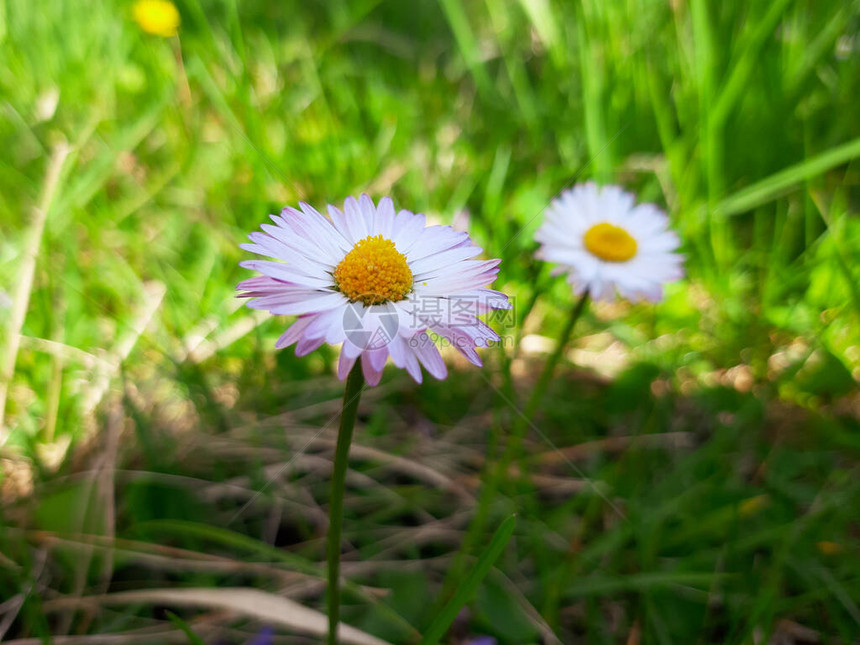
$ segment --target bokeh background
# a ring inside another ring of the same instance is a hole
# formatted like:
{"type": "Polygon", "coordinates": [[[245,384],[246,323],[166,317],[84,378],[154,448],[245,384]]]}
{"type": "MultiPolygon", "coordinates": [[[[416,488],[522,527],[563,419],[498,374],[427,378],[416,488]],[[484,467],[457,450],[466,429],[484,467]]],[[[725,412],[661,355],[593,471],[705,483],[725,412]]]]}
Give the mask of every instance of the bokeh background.
{"type": "Polygon", "coordinates": [[[326,347],[303,359],[273,348],[287,321],[243,309],[234,297],[245,235],[285,205],[305,200],[319,207],[362,191],[465,229],[503,266],[497,286],[516,298],[515,317],[495,324],[512,342],[484,353],[485,369],[466,367],[449,353],[450,379],[418,386],[393,367],[362,402],[346,499],[344,621],[388,643],[415,643],[505,518],[517,512],[515,536],[447,637],[449,643],[857,643],[860,636],[860,220],[860,2],[850,1],[384,0],[313,2],[176,0],[181,22],[176,36],[149,34],[133,19],[132,4],[116,0],[0,0],[0,478],[0,639],[15,643],[245,643],[267,625],[272,643],[319,642],[299,606],[322,612],[328,475],[342,386],[333,375],[336,350],[326,347]],[[666,209],[683,240],[688,275],[656,306],[596,305],[586,313],[529,433],[512,437],[520,409],[574,301],[568,287],[534,260],[532,236],[547,202],[562,189],[585,179],[617,183],[666,209]]]}

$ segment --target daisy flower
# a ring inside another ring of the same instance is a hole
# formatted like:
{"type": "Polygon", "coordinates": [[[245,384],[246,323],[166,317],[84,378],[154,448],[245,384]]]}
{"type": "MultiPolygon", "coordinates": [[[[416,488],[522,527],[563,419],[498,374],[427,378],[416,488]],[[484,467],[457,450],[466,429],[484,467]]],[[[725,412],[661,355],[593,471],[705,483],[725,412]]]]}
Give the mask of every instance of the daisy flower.
{"type": "Polygon", "coordinates": [[[598,187],[595,183],[589,182],[565,191],[549,205],[544,222],[534,237],[541,245],[538,255],[541,259],[558,264],[552,274],[567,273],[568,281],[578,295],[587,292],[595,300],[613,301],[616,293],[631,301],[648,300],[656,303],[663,298],[663,284],[682,278],[683,257],[675,252],[680,244],[679,236],[670,229],[668,217],[653,204],[634,204],[634,196],[615,186],[598,187]]]}
{"type": "Polygon", "coordinates": [[[337,371],[342,381],[359,359],[367,384],[377,385],[388,357],[420,383],[422,379],[420,364],[437,379],[445,379],[448,371],[435,344],[426,332],[430,331],[445,339],[475,365],[482,365],[475,348],[500,339],[496,333],[476,316],[493,309],[511,308],[506,295],[487,287],[495,280],[500,260],[476,260],[482,249],[473,245],[468,235],[446,226],[427,226],[425,216],[405,210],[395,211],[392,200],[385,196],[376,206],[368,195],[347,198],[342,209],[328,205],[328,218],[304,202],[298,209],[288,207],[249,237],[252,243],[240,245],[246,250],[275,260],[246,260],[240,265],[264,274],[239,283],[240,297],[253,298],[247,306],[280,315],[298,315],[297,319],[275,343],[279,349],[296,343],[296,355],[306,355],[324,344],[342,344],[337,371]]]}

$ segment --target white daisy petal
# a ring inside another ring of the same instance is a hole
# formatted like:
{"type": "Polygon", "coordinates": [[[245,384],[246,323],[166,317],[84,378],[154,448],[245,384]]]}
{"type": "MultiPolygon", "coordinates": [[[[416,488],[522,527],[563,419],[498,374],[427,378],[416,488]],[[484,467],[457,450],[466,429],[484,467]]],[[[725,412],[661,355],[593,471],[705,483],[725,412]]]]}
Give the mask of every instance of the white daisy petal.
{"type": "Polygon", "coordinates": [[[442,380],[446,378],[447,374],[447,368],[436,346],[426,333],[422,332],[415,337],[415,344],[412,348],[415,355],[428,372],[436,378],[442,380]]]}
{"type": "Polygon", "coordinates": [[[354,241],[358,241],[366,237],[371,234],[370,229],[372,222],[368,222],[366,216],[362,211],[357,200],[353,197],[350,197],[345,200],[344,206],[347,228],[350,232],[354,241]]]}
{"type": "Polygon", "coordinates": [[[310,338],[321,338],[329,342],[328,337],[330,330],[342,330],[343,326],[341,323],[346,305],[344,302],[343,306],[332,308],[317,315],[314,320],[305,330],[304,335],[310,338]]]}
{"type": "Polygon", "coordinates": [[[407,370],[407,372],[419,385],[422,381],[422,373],[418,360],[409,344],[409,340],[402,336],[397,336],[388,346],[389,353],[393,362],[396,366],[407,370]]]}
{"type": "Polygon", "coordinates": [[[279,240],[264,233],[252,233],[249,237],[256,243],[240,245],[243,249],[268,257],[278,258],[297,270],[309,276],[316,277],[324,277],[329,275],[334,266],[321,262],[319,258],[311,259],[297,252],[279,240]]]}
{"type": "Polygon", "coordinates": [[[475,255],[480,254],[481,249],[472,245],[467,234],[454,231],[451,226],[432,226],[423,230],[419,236],[410,247],[402,252],[409,254],[411,261],[417,261],[455,248],[466,247],[476,250],[475,255]]]}
{"type": "Polygon", "coordinates": [[[281,218],[292,231],[306,240],[312,240],[312,245],[320,249],[328,256],[337,255],[344,247],[338,243],[340,241],[329,221],[306,204],[302,204],[303,212],[288,207],[282,211],[281,218]]]}
{"type": "Polygon", "coordinates": [[[276,225],[262,224],[261,227],[265,233],[276,239],[288,247],[292,253],[280,259],[287,262],[296,254],[309,260],[332,266],[343,256],[343,252],[333,252],[329,249],[321,247],[314,242],[302,243],[303,238],[301,233],[297,233],[292,227],[286,224],[277,224],[284,221],[278,216],[271,216],[276,225]]]}
{"type": "Polygon", "coordinates": [[[342,306],[344,300],[342,295],[338,293],[321,292],[321,294],[304,300],[304,301],[271,307],[270,312],[276,315],[297,315],[305,313],[318,313],[342,306]]]}
{"type": "Polygon", "coordinates": [[[409,263],[410,267],[416,280],[426,279],[421,274],[431,274],[447,266],[450,270],[451,265],[474,257],[482,252],[480,248],[471,246],[453,248],[409,263]]]}
{"type": "Polygon", "coordinates": [[[422,214],[414,214],[409,211],[402,210],[397,213],[394,223],[392,240],[401,253],[405,253],[410,250],[412,246],[425,229],[426,223],[426,217],[422,214]]]}

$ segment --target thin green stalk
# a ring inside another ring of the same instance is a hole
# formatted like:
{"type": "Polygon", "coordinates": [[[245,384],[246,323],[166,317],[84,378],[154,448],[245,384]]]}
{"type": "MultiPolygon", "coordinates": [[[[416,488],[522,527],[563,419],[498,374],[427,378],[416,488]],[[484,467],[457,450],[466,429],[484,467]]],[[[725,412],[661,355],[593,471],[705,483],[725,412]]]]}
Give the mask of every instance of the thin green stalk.
{"type": "MultiPolygon", "coordinates": [[[[510,466],[516,456],[520,453],[525,437],[538,409],[544,400],[547,389],[557,366],[569,342],[576,324],[584,312],[589,300],[589,292],[586,290],[576,303],[560,335],[555,349],[545,362],[541,373],[522,414],[518,416],[512,427],[512,433],[505,452],[498,466],[498,476],[500,481],[507,477],[510,466]]],[[[519,482],[528,484],[530,475],[527,468],[527,461],[523,458],[520,462],[519,482]]],[[[526,504],[534,499],[529,496],[525,496],[526,504]]],[[[523,508],[525,514],[535,509],[523,508]]]]}
{"type": "MultiPolygon", "coordinates": [[[[466,564],[466,558],[484,536],[484,529],[490,516],[490,506],[496,495],[503,470],[511,460],[511,452],[509,444],[502,450],[504,427],[500,420],[494,419],[490,432],[490,442],[484,467],[481,476],[481,486],[475,512],[456,556],[447,574],[443,585],[442,600],[449,598],[460,583],[466,564]]],[[[511,366],[519,351],[525,322],[536,304],[539,294],[543,291],[541,287],[545,263],[538,263],[530,273],[530,283],[536,285],[524,309],[515,312],[515,339],[512,352],[508,353],[503,342],[499,346],[504,395],[511,401],[517,401],[511,370],[511,366]]]]}
{"type": "Polygon", "coordinates": [[[543,399],[555,369],[569,341],[575,326],[585,309],[589,299],[589,294],[586,290],[575,305],[567,322],[559,338],[558,343],[553,353],[547,360],[524,411],[524,417],[515,427],[515,439],[519,439],[524,433],[526,423],[532,419],[543,399]]]}
{"type": "Polygon", "coordinates": [[[343,401],[341,420],[336,447],[331,485],[331,492],[329,508],[329,529],[327,542],[328,614],[329,621],[327,645],[337,645],[337,627],[339,622],[340,596],[339,577],[344,494],[349,452],[361,394],[364,382],[360,359],[355,364],[348,376],[343,401]]]}
{"type": "MultiPolygon", "coordinates": [[[[442,598],[448,598],[462,577],[465,566],[465,559],[482,536],[490,515],[490,506],[502,481],[507,475],[510,465],[521,446],[528,424],[542,401],[547,387],[555,368],[569,341],[575,326],[584,311],[588,301],[587,290],[576,304],[559,339],[559,343],[554,352],[548,359],[528,403],[524,416],[519,416],[514,423],[512,434],[498,463],[492,464],[488,462],[482,477],[482,486],[475,514],[469,525],[461,547],[449,571],[444,584],[442,598]]],[[[515,401],[512,381],[508,379],[505,389],[510,401],[515,401]]],[[[504,369],[510,374],[509,366],[512,359],[504,357],[503,362],[504,369]]],[[[528,305],[523,321],[535,304],[537,298],[533,298],[528,305]]],[[[517,329],[521,329],[523,325],[521,321],[517,329]]]]}

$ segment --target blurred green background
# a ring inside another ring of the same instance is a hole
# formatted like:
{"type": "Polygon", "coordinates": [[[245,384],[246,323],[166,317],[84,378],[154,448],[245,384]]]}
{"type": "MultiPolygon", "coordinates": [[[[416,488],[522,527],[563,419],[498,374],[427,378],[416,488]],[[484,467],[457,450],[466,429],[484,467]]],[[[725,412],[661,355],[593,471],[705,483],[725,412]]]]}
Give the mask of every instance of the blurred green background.
{"type": "Polygon", "coordinates": [[[319,207],[363,191],[447,224],[457,219],[502,267],[496,286],[516,298],[516,347],[484,351],[485,369],[465,368],[449,354],[450,379],[417,386],[393,367],[363,400],[347,491],[344,621],[389,643],[415,643],[505,517],[519,513],[515,537],[445,640],[456,644],[488,636],[500,643],[857,643],[860,636],[860,219],[860,2],[459,0],[290,2],[178,0],[179,35],[163,38],[140,29],[130,3],[110,0],[0,0],[0,410],[0,640],[22,643],[178,642],[243,643],[265,624],[277,627],[276,643],[318,642],[287,608],[268,616],[236,590],[248,587],[322,611],[327,484],[341,385],[332,374],[337,350],[325,347],[302,360],[273,346],[288,321],[240,309],[233,287],[246,276],[238,244],[270,214],[302,199],[319,207]],[[590,309],[537,417],[540,432],[512,441],[509,431],[574,300],[567,286],[534,261],[532,236],[546,203],[562,189],[588,179],[617,183],[666,209],[684,241],[688,275],[656,306],[601,305],[590,309]],[[197,603],[162,601],[168,588],[190,590],[197,603]]]}

